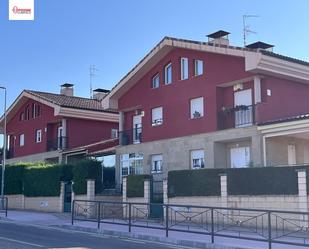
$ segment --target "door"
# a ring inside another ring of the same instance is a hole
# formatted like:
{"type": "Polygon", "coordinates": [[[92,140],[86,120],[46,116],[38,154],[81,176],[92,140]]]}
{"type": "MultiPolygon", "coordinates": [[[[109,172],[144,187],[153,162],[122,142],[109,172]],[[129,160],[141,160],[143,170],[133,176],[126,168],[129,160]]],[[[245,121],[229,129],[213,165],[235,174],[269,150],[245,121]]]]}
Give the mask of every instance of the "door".
{"type": "Polygon", "coordinates": [[[295,165],[296,163],[296,150],[295,145],[288,145],[288,165],[295,165]]]}
{"type": "Polygon", "coordinates": [[[142,119],[141,115],[137,115],[133,117],[133,142],[134,144],[139,143],[141,142],[142,126],[142,119]]]}
{"type": "Polygon", "coordinates": [[[58,127],[58,132],[57,141],[57,145],[58,149],[62,149],[62,141],[63,127],[58,127]]]}
{"type": "Polygon", "coordinates": [[[157,177],[154,175],[153,174],[150,183],[150,217],[156,219],[162,219],[163,217],[163,205],[162,207],[163,201],[163,181],[161,177],[157,177]]]}
{"type": "Polygon", "coordinates": [[[70,182],[66,182],[64,188],[65,188],[64,191],[64,212],[71,212],[72,193],[72,183],[70,182]]]}
{"type": "Polygon", "coordinates": [[[240,110],[235,109],[235,127],[242,127],[252,125],[253,121],[252,104],[252,90],[250,89],[246,89],[248,90],[245,90],[234,92],[234,107],[247,107],[245,108],[240,108],[240,110]]]}
{"type": "Polygon", "coordinates": [[[250,147],[238,147],[236,148],[232,148],[231,147],[230,152],[231,168],[241,168],[248,167],[250,164],[250,147]]]}

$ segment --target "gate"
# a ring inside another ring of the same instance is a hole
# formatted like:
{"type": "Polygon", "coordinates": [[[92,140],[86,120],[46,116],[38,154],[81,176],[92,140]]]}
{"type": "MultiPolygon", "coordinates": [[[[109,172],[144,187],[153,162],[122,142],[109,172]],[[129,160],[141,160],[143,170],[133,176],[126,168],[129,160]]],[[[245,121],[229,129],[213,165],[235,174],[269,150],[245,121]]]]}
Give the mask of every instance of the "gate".
{"type": "Polygon", "coordinates": [[[163,205],[162,207],[163,201],[163,180],[155,179],[154,180],[154,176],[152,176],[150,182],[150,217],[153,218],[163,218],[163,205]]]}
{"type": "Polygon", "coordinates": [[[72,193],[72,184],[71,182],[67,182],[66,184],[65,182],[64,191],[64,212],[71,212],[72,193]]]}

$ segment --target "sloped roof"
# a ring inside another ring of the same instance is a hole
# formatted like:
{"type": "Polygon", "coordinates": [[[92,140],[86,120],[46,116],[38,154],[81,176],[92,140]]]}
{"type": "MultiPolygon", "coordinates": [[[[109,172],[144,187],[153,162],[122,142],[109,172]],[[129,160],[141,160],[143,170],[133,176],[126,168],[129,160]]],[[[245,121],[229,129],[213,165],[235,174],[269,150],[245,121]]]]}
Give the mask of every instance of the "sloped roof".
{"type": "Polygon", "coordinates": [[[115,111],[111,110],[107,110],[103,109],[103,108],[100,101],[95,99],[86,98],[71,96],[67,96],[62,94],[58,94],[45,92],[35,91],[30,90],[26,90],[24,91],[44,100],[59,106],[63,107],[79,109],[95,111],[108,112],[114,113],[115,111]]]}

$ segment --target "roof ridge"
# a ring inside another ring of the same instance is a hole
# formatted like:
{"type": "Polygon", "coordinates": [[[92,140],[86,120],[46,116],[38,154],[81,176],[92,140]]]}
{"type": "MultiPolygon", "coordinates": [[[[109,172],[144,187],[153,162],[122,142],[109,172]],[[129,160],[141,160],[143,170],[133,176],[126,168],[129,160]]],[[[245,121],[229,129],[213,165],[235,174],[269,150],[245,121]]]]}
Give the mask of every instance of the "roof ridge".
{"type": "Polygon", "coordinates": [[[63,94],[48,92],[41,91],[31,90],[24,90],[31,93],[37,93],[50,94],[58,96],[63,96],[73,98],[83,99],[93,101],[91,100],[98,102],[99,102],[99,100],[90,98],[83,97],[77,96],[68,96],[63,94]]]}

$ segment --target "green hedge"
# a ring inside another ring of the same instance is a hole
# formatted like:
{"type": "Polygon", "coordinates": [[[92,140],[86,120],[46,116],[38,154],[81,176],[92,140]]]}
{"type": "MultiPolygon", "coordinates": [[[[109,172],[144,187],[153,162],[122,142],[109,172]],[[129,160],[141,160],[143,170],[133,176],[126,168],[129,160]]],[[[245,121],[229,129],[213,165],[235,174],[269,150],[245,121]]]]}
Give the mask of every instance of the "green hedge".
{"type": "Polygon", "coordinates": [[[103,184],[102,188],[104,189],[108,189],[115,188],[115,167],[104,167],[103,170],[103,184]]]}
{"type": "Polygon", "coordinates": [[[86,194],[87,192],[87,179],[94,179],[95,181],[95,189],[96,193],[99,193],[102,189],[102,174],[101,163],[100,161],[92,160],[83,160],[73,165],[72,169],[74,186],[73,184],[74,193],[78,195],[79,194],[86,194]]]}
{"type": "Polygon", "coordinates": [[[227,174],[227,185],[228,195],[298,195],[298,188],[297,169],[306,169],[307,173],[307,189],[309,194],[309,166],[297,166],[295,167],[275,167],[253,168],[229,169],[212,169],[190,170],[171,171],[168,175],[168,193],[169,197],[186,196],[220,196],[220,174],[223,173],[227,174]]]}
{"type": "MultiPolygon", "coordinates": [[[[23,192],[23,184],[24,170],[27,165],[23,164],[17,164],[15,165],[6,165],[5,174],[5,194],[8,195],[22,194],[23,192]]],[[[1,185],[2,175],[2,170],[1,168],[0,175],[0,183],[1,185]]]]}
{"type": "Polygon", "coordinates": [[[24,173],[24,195],[29,197],[48,196],[60,196],[60,182],[62,174],[62,167],[59,165],[47,165],[41,164],[43,165],[26,166],[24,173]]]}
{"type": "Polygon", "coordinates": [[[227,180],[228,192],[229,195],[298,195],[298,182],[296,169],[300,167],[265,167],[263,168],[252,168],[232,169],[228,170],[228,176],[227,180]]]}
{"type": "Polygon", "coordinates": [[[198,170],[188,170],[170,171],[168,174],[168,197],[199,196],[216,196],[220,195],[221,191],[220,178],[219,174],[224,170],[218,169],[200,169],[198,170]]]}
{"type": "Polygon", "coordinates": [[[136,197],[144,197],[144,181],[145,179],[149,179],[150,176],[148,175],[130,175],[128,176],[127,177],[127,197],[131,198],[136,197]]]}

